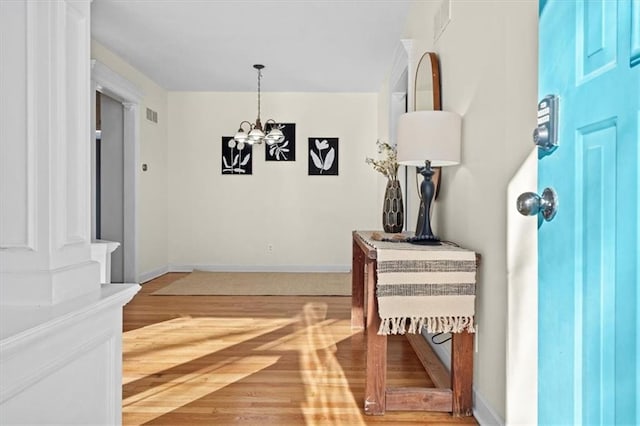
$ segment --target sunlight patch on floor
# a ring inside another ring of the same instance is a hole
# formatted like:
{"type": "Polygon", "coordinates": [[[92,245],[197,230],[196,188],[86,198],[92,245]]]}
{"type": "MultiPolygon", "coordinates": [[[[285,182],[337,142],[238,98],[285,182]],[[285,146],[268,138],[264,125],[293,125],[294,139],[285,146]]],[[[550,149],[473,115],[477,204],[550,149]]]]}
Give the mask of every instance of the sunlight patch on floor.
{"type": "MultiPolygon", "coordinates": [[[[288,350],[297,351],[302,346],[307,344],[308,340],[308,334],[309,332],[306,327],[302,328],[298,325],[293,333],[289,334],[271,342],[266,343],[256,348],[258,350],[288,350]]],[[[315,327],[329,327],[339,322],[339,320],[329,319],[313,326],[315,327]]],[[[296,317],[296,321],[293,323],[300,323],[304,320],[300,317],[296,317]]],[[[350,337],[350,335],[342,336],[340,340],[350,337]]]]}
{"type": "Polygon", "coordinates": [[[294,323],[294,319],[271,319],[267,322],[254,319],[250,320],[239,318],[217,318],[205,317],[199,318],[181,317],[144,327],[144,330],[139,329],[126,332],[123,336],[124,384],[152,375],[229,348],[294,323]],[[156,359],[163,359],[163,362],[149,362],[150,353],[156,359]],[[236,331],[228,332],[230,323],[236,331]],[[126,371],[130,362],[133,371],[126,371]],[[144,339],[137,338],[140,333],[144,333],[144,339]]]}
{"type": "Polygon", "coordinates": [[[135,393],[130,397],[126,397],[123,401],[123,413],[136,411],[136,413],[145,412],[149,417],[144,421],[150,421],[162,414],[179,409],[184,412],[211,412],[213,408],[183,407],[186,405],[241,380],[277,363],[280,356],[244,356],[229,358],[222,362],[201,368],[187,374],[177,374],[173,377],[165,375],[159,375],[151,380],[156,382],[140,384],[140,392],[136,393],[135,385],[127,389],[129,393],[135,393]]]}
{"type": "Polygon", "coordinates": [[[340,406],[356,406],[357,403],[352,393],[348,391],[349,383],[343,370],[335,355],[337,351],[336,339],[327,325],[335,321],[326,321],[327,311],[327,303],[306,303],[303,308],[299,328],[295,333],[304,335],[304,341],[298,342],[300,369],[305,388],[306,400],[300,405],[307,425],[324,424],[340,424],[344,422],[350,425],[365,425],[364,420],[360,414],[353,414],[353,409],[340,410],[340,406]],[[336,389],[344,389],[337,393],[336,389]]]}

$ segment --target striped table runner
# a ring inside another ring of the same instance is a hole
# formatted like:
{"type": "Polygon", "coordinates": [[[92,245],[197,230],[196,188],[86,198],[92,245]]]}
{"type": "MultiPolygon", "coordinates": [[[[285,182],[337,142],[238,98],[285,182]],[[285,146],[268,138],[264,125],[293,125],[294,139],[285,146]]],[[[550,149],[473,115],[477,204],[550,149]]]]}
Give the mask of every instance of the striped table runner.
{"type": "MultiPolygon", "coordinates": [[[[400,242],[376,241],[371,238],[373,231],[358,231],[365,242],[376,249],[377,263],[377,294],[381,324],[378,334],[386,335],[390,334],[419,333],[424,326],[429,333],[450,332],[458,333],[464,331],[474,332],[474,316],[476,261],[476,253],[447,243],[437,246],[423,246],[400,242]]],[[[384,238],[393,236],[380,233],[384,238]]]]}

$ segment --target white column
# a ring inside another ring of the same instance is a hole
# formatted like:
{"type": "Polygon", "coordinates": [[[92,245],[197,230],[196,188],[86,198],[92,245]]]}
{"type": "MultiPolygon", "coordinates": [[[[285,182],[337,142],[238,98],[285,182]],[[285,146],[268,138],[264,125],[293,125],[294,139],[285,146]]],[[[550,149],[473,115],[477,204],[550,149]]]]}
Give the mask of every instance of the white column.
{"type": "Polygon", "coordinates": [[[91,261],[90,246],[90,76],[90,2],[86,0],[55,0],[51,1],[0,1],[0,299],[3,305],[49,305],[70,299],[99,288],[99,265],[91,261]]]}
{"type": "Polygon", "coordinates": [[[90,167],[91,125],[89,41],[90,0],[0,0],[0,378],[0,424],[119,424],[122,417],[122,308],[141,287],[134,284],[100,285],[99,264],[90,260],[90,167]]]}

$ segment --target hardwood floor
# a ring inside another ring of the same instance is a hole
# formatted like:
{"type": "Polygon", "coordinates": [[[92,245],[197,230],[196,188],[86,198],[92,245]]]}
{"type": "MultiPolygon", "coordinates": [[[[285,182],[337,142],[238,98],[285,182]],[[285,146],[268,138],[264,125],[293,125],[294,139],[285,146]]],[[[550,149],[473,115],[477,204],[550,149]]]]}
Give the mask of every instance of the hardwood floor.
{"type": "MultiPolygon", "coordinates": [[[[186,274],[170,273],[145,284],[139,294],[124,308],[123,367],[123,424],[208,425],[359,425],[384,423],[393,425],[456,424],[477,424],[473,418],[453,418],[448,413],[389,412],[384,416],[364,416],[363,409],[365,351],[362,331],[350,330],[350,297],[232,296],[154,296],[150,293],[186,274]]],[[[423,386],[431,382],[404,336],[395,336],[389,339],[388,358],[388,386],[423,386]]]]}

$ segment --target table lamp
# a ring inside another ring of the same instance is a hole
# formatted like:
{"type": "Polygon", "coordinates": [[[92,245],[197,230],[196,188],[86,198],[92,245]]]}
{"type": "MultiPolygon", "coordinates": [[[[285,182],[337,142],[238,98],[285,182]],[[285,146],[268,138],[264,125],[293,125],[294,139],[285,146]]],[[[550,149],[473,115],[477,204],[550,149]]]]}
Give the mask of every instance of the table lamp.
{"type": "Polygon", "coordinates": [[[398,164],[419,167],[419,172],[424,178],[420,188],[420,196],[421,200],[415,236],[411,237],[408,241],[415,244],[434,245],[440,244],[440,240],[433,234],[430,222],[430,208],[434,193],[434,186],[432,179],[434,172],[432,168],[460,164],[461,117],[457,113],[441,111],[417,111],[404,114],[400,116],[397,127],[397,154],[398,164]]]}

